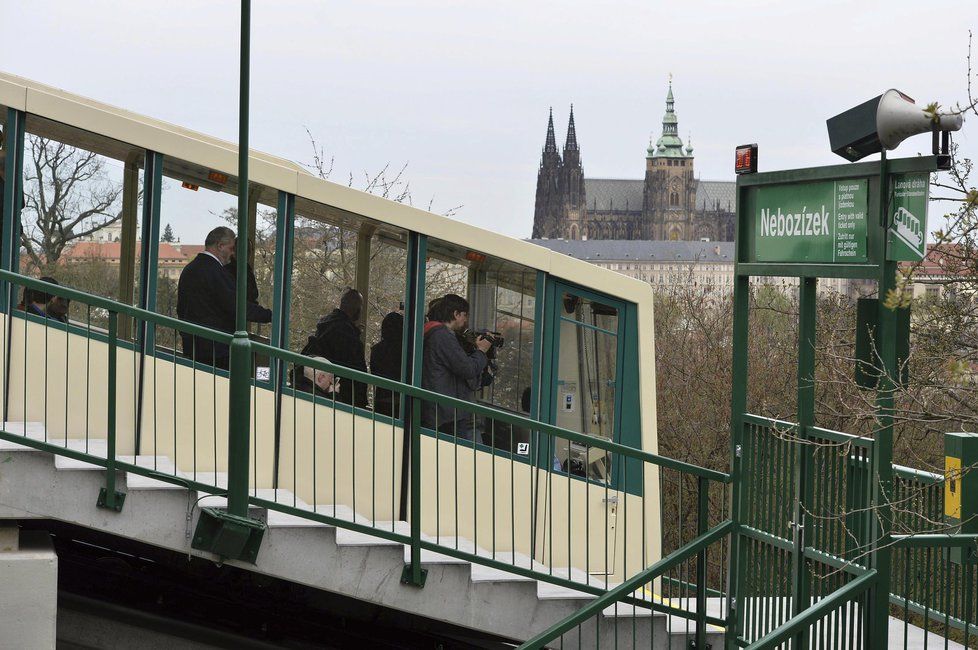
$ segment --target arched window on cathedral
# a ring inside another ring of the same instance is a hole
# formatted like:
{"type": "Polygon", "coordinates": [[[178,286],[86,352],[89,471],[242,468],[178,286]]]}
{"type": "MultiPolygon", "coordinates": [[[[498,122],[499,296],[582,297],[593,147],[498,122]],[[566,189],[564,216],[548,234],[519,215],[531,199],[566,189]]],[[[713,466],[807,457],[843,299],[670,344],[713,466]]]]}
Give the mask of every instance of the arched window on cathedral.
{"type": "Polygon", "coordinates": [[[670,195],[670,206],[678,206],[679,204],[679,196],[678,192],[672,192],[670,195]]]}
{"type": "Polygon", "coordinates": [[[570,228],[570,239],[575,240],[579,239],[579,232],[577,224],[572,224],[570,228]]]}

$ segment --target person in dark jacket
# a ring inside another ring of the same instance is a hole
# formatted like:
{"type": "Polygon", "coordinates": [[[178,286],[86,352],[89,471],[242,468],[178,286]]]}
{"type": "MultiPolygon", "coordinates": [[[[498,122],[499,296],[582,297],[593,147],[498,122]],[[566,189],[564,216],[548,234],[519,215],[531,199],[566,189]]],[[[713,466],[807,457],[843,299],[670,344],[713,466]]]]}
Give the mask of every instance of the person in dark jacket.
{"type": "MultiPolygon", "coordinates": [[[[481,383],[481,375],[488,363],[486,353],[492,345],[489,340],[480,337],[475,340],[476,349],[467,355],[455,334],[467,328],[469,304],[466,299],[454,294],[449,294],[432,302],[424,330],[422,388],[470,402],[481,383]]],[[[422,424],[427,427],[454,434],[460,438],[471,440],[474,434],[473,414],[446,405],[424,402],[422,408],[422,424]]]]}
{"type": "MultiPolygon", "coordinates": [[[[342,294],[339,307],[320,319],[315,333],[310,336],[301,354],[308,356],[323,357],[332,363],[368,373],[360,331],[357,325],[363,306],[363,298],[359,291],[348,287],[342,294]]],[[[339,389],[335,394],[335,400],[361,407],[367,407],[367,384],[340,377],[339,389]]],[[[303,367],[297,367],[294,374],[296,388],[310,392],[314,390],[312,383],[306,378],[303,367]]]]}
{"type": "MultiPolygon", "coordinates": [[[[222,226],[210,231],[205,240],[205,249],[182,270],[178,284],[177,315],[179,319],[223,332],[232,333],[235,327],[236,281],[223,269],[235,249],[236,239],[234,231],[222,226]]],[[[228,369],[229,348],[227,344],[214,342],[209,339],[181,332],[183,355],[200,363],[213,364],[219,368],[228,369]]],[[[245,316],[249,322],[271,323],[272,314],[270,310],[255,303],[248,302],[245,316]]]]}
{"type": "MultiPolygon", "coordinates": [[[[246,274],[247,278],[246,296],[248,303],[258,303],[260,295],[254,270],[251,264],[247,264],[246,274]]],[[[224,267],[225,271],[231,276],[232,280],[236,284],[237,275],[236,258],[233,253],[224,267]]]]}
{"type": "MultiPolygon", "coordinates": [[[[403,315],[397,312],[390,312],[384,318],[381,325],[381,339],[370,348],[370,373],[397,381],[401,380],[401,367],[403,328],[403,315]]],[[[392,391],[377,387],[374,398],[374,410],[378,413],[396,418],[399,414],[399,404],[392,391]]]]}

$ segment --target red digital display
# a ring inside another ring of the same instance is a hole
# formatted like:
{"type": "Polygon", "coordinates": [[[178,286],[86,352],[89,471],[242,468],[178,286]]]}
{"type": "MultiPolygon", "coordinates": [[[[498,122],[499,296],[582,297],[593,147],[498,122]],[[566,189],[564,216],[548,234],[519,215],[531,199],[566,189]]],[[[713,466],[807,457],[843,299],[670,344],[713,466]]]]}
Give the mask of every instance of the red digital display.
{"type": "Polygon", "coordinates": [[[757,156],[758,148],[756,144],[743,145],[736,148],[735,161],[735,174],[755,173],[757,170],[757,156]]]}

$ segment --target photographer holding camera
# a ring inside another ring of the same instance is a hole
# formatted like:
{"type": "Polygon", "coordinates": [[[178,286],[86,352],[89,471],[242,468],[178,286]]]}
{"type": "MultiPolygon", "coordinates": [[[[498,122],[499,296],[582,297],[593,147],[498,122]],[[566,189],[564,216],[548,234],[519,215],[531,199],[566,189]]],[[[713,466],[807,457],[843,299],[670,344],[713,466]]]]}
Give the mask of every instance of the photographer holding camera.
{"type": "MultiPolygon", "coordinates": [[[[422,385],[425,389],[467,401],[471,401],[475,391],[481,387],[483,372],[488,364],[487,354],[493,343],[483,336],[477,336],[474,342],[475,349],[467,354],[457,335],[465,330],[468,322],[469,302],[457,294],[448,294],[431,302],[424,330],[422,385]]],[[[422,408],[422,426],[453,434],[462,439],[472,440],[475,428],[473,414],[444,405],[424,402],[422,408]]]]}

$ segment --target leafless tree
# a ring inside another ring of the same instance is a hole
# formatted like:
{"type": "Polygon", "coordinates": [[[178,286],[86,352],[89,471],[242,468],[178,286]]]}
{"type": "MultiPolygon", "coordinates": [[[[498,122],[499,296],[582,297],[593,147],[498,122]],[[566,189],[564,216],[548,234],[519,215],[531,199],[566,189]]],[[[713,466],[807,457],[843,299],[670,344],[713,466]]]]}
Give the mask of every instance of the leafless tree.
{"type": "Polygon", "coordinates": [[[73,241],[90,235],[100,229],[121,219],[120,199],[123,185],[112,181],[107,176],[103,159],[97,154],[59,142],[30,134],[27,139],[29,160],[25,166],[25,196],[21,242],[31,262],[38,268],[47,268],[57,263],[64,251],[73,241]]]}

